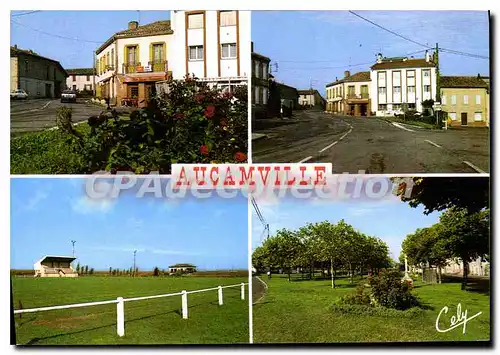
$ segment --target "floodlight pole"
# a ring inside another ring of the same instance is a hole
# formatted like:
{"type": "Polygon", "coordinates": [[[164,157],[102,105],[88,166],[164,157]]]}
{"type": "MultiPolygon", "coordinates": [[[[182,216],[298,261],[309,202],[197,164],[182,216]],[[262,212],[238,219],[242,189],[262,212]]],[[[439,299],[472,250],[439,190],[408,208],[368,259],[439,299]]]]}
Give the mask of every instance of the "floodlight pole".
{"type": "Polygon", "coordinates": [[[76,241],[75,240],[71,240],[72,246],[72,255],[74,258],[75,254],[75,245],[76,241]]]}
{"type": "Polygon", "coordinates": [[[136,274],[136,256],[137,250],[134,250],[134,256],[133,271],[133,275],[135,278],[136,274]]]}

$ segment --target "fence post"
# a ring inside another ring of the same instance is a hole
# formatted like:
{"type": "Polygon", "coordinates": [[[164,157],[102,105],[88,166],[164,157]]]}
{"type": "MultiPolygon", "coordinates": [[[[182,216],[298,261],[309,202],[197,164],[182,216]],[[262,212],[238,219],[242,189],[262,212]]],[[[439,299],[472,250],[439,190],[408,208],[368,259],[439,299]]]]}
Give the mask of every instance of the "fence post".
{"type": "Polygon", "coordinates": [[[183,319],[187,319],[188,317],[188,306],[187,297],[187,293],[184,289],[182,292],[181,298],[182,296],[182,317],[183,319]]]}
{"type": "Polygon", "coordinates": [[[218,299],[219,305],[223,305],[223,295],[222,286],[218,286],[218,299]]]}
{"type": "Polygon", "coordinates": [[[118,336],[123,337],[125,333],[124,322],[124,306],[123,297],[118,297],[117,300],[117,332],[118,336]]]}
{"type": "Polygon", "coordinates": [[[245,298],[245,283],[241,283],[241,299],[244,300],[245,298]]]}

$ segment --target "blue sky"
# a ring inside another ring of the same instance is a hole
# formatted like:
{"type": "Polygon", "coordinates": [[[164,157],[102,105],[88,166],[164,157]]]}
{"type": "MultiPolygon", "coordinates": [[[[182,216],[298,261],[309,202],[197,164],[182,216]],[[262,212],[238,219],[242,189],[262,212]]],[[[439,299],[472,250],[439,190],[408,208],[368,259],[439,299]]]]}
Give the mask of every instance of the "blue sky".
{"type": "Polygon", "coordinates": [[[152,198],[138,198],[132,193],[120,195],[117,199],[91,200],[84,194],[84,179],[70,179],[12,178],[11,186],[11,268],[32,268],[34,263],[44,255],[72,255],[72,240],[76,240],[75,250],[79,262],[99,270],[106,270],[110,267],[126,269],[133,265],[133,250],[137,250],[137,266],[143,270],[151,270],[156,266],[163,268],[176,263],[193,263],[201,269],[247,269],[248,257],[248,201],[242,196],[230,199],[223,199],[216,196],[206,199],[197,199],[191,196],[183,199],[152,198]]]}
{"type": "MultiPolygon", "coordinates": [[[[271,58],[272,63],[278,62],[277,79],[299,89],[308,89],[311,80],[314,87],[324,94],[326,84],[342,78],[346,69],[355,72],[369,70],[369,64],[349,68],[348,66],[362,63],[375,62],[375,56],[379,51],[385,56],[402,56],[425,49],[420,46],[393,35],[345,11],[252,11],[252,39],[254,43],[254,51],[271,58]]],[[[413,40],[434,47],[437,41],[440,47],[489,57],[489,28],[487,12],[468,11],[354,11],[362,16],[376,23],[413,40]]],[[[489,75],[489,60],[479,59],[440,52],[440,70],[443,75],[489,75]]],[[[424,52],[411,54],[416,57],[423,57],[424,52]]]]}
{"type": "MultiPolygon", "coordinates": [[[[11,17],[11,46],[16,44],[23,49],[31,49],[43,56],[57,60],[67,69],[93,66],[93,51],[97,48],[116,32],[127,29],[128,21],[140,21],[141,25],[160,20],[167,20],[171,17],[168,9],[163,11],[43,11],[21,16],[11,17]],[[72,38],[73,40],[59,38],[31,30],[33,29],[60,36],[72,38]],[[21,25],[14,23],[13,21],[19,22],[21,25]]],[[[12,11],[11,15],[28,12],[26,11],[12,11]]]]}
{"type": "MultiPolygon", "coordinates": [[[[262,214],[270,226],[270,235],[283,228],[295,230],[309,223],[321,222],[326,220],[335,223],[343,219],[356,229],[368,235],[378,237],[387,243],[390,249],[391,257],[397,261],[401,250],[401,244],[407,234],[413,233],[417,228],[430,226],[439,221],[440,211],[425,215],[422,207],[412,208],[406,203],[401,202],[396,196],[385,198],[381,200],[339,200],[297,199],[289,195],[285,198],[267,198],[256,199],[257,203],[262,214]]],[[[267,233],[263,233],[264,227],[256,216],[255,211],[252,206],[252,248],[254,249],[261,244],[267,233]]]]}

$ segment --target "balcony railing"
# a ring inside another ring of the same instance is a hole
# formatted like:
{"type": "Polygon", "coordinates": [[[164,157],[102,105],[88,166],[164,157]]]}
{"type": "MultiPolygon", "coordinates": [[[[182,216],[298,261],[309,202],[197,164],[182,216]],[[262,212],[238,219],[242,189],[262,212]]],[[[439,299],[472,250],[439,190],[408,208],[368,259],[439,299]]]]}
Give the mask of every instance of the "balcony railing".
{"type": "Polygon", "coordinates": [[[148,65],[142,66],[140,62],[138,63],[123,63],[123,73],[127,74],[134,73],[149,73],[153,72],[158,73],[163,73],[167,72],[168,68],[168,61],[160,61],[158,62],[148,62],[148,65]]]}
{"type": "Polygon", "coordinates": [[[369,98],[369,94],[367,93],[356,94],[352,93],[348,93],[347,98],[350,99],[367,99],[369,98]]]}

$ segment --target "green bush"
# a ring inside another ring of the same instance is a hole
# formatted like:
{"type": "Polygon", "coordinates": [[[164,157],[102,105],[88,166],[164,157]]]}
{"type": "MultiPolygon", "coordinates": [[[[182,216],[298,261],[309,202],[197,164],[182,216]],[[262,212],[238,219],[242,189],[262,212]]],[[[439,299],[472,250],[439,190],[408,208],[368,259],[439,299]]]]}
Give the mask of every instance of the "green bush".
{"type": "Polygon", "coordinates": [[[369,290],[365,287],[363,283],[360,283],[357,287],[355,292],[354,293],[350,293],[340,298],[339,301],[341,304],[352,305],[370,305],[371,303],[371,299],[369,290]]]}
{"type": "Polygon", "coordinates": [[[366,305],[350,304],[342,304],[337,302],[332,305],[331,309],[334,313],[350,315],[354,314],[357,315],[370,316],[374,316],[390,318],[412,318],[424,315],[424,310],[420,308],[416,307],[405,310],[398,310],[379,306],[375,307],[366,305]]]}
{"type": "Polygon", "coordinates": [[[406,282],[402,282],[400,273],[396,270],[384,270],[379,273],[379,275],[370,277],[369,281],[372,291],[373,300],[376,305],[399,310],[403,310],[420,305],[417,298],[411,294],[412,285],[406,282]]]}

